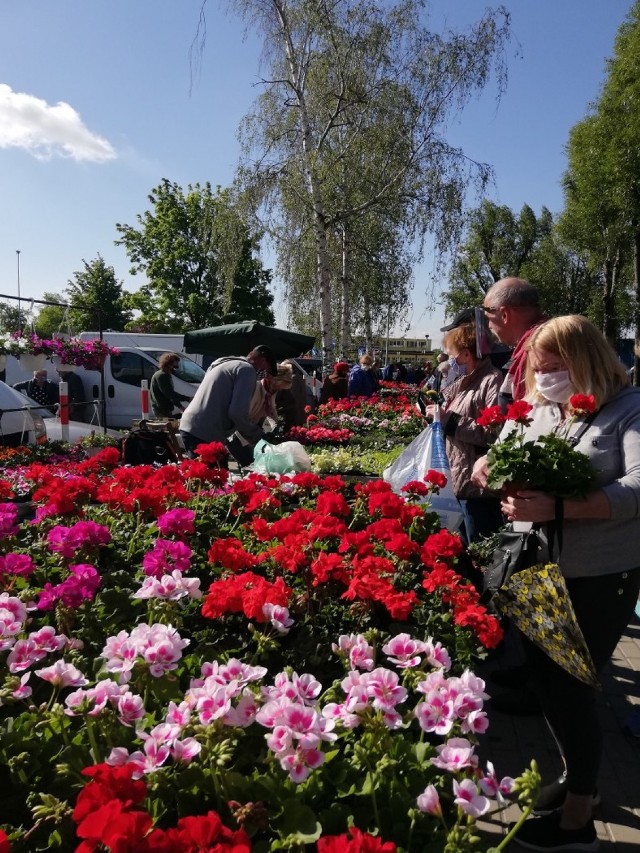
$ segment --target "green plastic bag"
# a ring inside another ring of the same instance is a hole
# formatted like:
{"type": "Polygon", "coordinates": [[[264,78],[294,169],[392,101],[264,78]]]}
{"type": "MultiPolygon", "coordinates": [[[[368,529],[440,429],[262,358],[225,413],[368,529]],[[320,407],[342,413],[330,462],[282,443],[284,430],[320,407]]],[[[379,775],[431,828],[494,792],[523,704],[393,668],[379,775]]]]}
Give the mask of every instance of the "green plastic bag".
{"type": "Polygon", "coordinates": [[[278,444],[271,444],[261,439],[254,447],[254,455],[253,470],[260,473],[283,474],[307,471],[311,471],[311,460],[301,444],[295,441],[289,441],[278,444]]]}

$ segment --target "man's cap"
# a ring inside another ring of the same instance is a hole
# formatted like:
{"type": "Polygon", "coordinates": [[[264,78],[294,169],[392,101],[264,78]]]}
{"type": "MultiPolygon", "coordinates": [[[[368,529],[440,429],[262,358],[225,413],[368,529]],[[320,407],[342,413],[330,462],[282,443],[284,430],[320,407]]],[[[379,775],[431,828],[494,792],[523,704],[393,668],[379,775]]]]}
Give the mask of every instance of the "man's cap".
{"type": "Polygon", "coordinates": [[[269,371],[271,375],[276,376],[277,374],[277,360],[272,350],[267,345],[258,345],[251,351],[254,353],[262,356],[267,362],[269,366],[269,371]]]}
{"type": "Polygon", "coordinates": [[[457,327],[466,323],[472,323],[475,319],[475,308],[469,307],[471,308],[466,308],[458,312],[454,317],[450,324],[441,327],[440,331],[447,332],[457,327]]]}

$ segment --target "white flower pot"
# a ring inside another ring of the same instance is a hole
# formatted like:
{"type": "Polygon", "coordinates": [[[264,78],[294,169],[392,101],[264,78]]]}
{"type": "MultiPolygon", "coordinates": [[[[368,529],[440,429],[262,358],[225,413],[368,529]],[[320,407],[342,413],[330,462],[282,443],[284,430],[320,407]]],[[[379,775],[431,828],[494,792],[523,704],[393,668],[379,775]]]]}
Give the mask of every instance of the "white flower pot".
{"type": "Polygon", "coordinates": [[[63,360],[61,356],[55,355],[50,356],[50,360],[53,366],[56,370],[62,366],[66,366],[70,371],[73,367],[73,365],[69,365],[63,360]]]}
{"type": "Polygon", "coordinates": [[[40,354],[36,355],[29,353],[20,353],[20,364],[23,369],[27,371],[35,371],[44,368],[46,364],[46,354],[40,354]]]}

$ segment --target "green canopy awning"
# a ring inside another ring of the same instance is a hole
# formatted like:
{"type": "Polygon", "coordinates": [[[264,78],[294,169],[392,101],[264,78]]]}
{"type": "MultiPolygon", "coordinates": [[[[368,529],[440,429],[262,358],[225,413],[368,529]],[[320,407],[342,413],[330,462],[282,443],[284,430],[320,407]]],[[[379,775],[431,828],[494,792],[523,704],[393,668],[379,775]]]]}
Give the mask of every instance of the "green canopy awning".
{"type": "Polygon", "coordinates": [[[258,321],[251,320],[186,332],[184,336],[184,348],[186,352],[219,357],[233,355],[246,355],[256,346],[261,344],[271,347],[277,359],[294,358],[306,353],[314,346],[315,337],[264,325],[258,321]]]}

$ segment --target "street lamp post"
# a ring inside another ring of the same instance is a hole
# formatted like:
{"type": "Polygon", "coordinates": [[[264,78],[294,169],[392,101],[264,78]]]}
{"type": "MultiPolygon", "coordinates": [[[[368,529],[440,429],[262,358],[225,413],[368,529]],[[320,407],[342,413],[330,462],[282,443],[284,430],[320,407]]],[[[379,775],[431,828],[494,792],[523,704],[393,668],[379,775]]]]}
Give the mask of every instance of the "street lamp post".
{"type": "Polygon", "coordinates": [[[21,329],[21,301],[20,278],[20,257],[21,251],[16,249],[17,261],[17,286],[18,308],[18,328],[21,329]]]}

